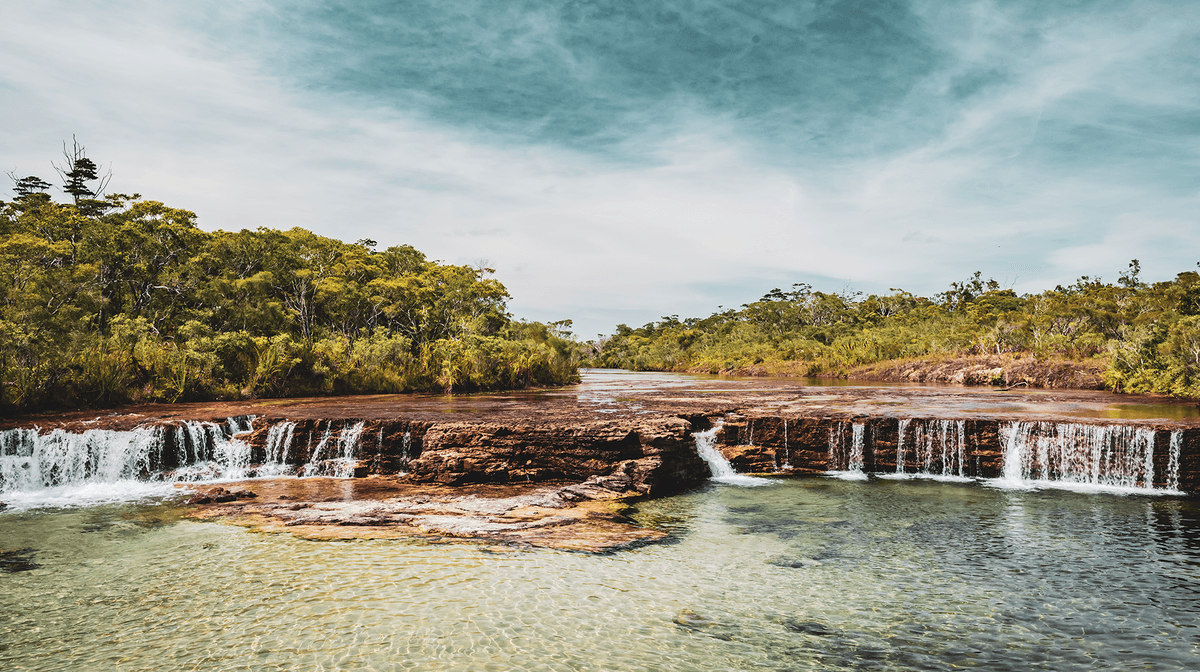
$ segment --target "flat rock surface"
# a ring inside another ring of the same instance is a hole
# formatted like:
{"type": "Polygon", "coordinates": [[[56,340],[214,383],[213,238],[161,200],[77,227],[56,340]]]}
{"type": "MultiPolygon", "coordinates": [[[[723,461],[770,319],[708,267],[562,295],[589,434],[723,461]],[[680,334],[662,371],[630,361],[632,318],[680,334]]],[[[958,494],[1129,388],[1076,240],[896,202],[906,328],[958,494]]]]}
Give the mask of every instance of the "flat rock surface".
{"type": "Polygon", "coordinates": [[[942,417],[1017,420],[1106,421],[1200,427],[1200,409],[1195,401],[1143,395],[1119,395],[1095,390],[1033,389],[998,391],[994,388],[941,385],[849,383],[788,378],[720,378],[712,376],[585,370],[582,384],[562,388],[455,396],[402,394],[139,405],[108,411],[78,411],[0,420],[0,428],[39,426],[43,428],[61,427],[80,432],[90,428],[127,429],[153,422],[188,420],[218,421],[242,414],[269,420],[342,419],[381,420],[401,419],[431,423],[460,422],[504,422],[527,426],[585,422],[659,414],[690,416],[711,415],[730,411],[803,417],[942,417]]]}
{"type": "Polygon", "coordinates": [[[411,484],[383,477],[361,479],[290,479],[258,480],[199,489],[199,496],[224,491],[242,494],[231,501],[196,504],[187,516],[195,519],[224,521],[264,532],[285,532],[308,539],[415,538],[434,540],[475,540],[588,552],[608,552],[665,539],[663,531],[638,527],[626,515],[629,508],[626,494],[605,489],[595,479],[582,484],[443,487],[411,484]]]}

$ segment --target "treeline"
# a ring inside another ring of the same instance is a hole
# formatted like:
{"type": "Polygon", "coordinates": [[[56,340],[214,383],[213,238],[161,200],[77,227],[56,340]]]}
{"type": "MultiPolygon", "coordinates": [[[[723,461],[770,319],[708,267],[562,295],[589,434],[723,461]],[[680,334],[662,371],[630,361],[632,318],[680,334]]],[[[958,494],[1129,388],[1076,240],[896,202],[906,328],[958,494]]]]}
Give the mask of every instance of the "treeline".
{"type": "Polygon", "coordinates": [[[1180,272],[1172,282],[1142,283],[1136,259],[1114,284],[1086,276],[1069,286],[1022,297],[977,273],[969,280],[953,283],[947,291],[927,298],[894,288],[890,294],[864,296],[858,292],[824,293],[800,283],[785,291],[774,289],[757,301],[703,318],[666,317],[637,329],[620,324],[613,336],[593,344],[592,360],[595,365],[647,370],[728,372],[752,369],[771,374],[800,375],[848,375],[857,367],[886,361],[986,354],[1095,363],[1103,367],[1105,384],[1114,391],[1159,393],[1200,398],[1200,274],[1194,271],[1180,272]]]}
{"type": "Polygon", "coordinates": [[[350,244],[297,228],[206,232],[197,227],[195,214],[135,195],[99,195],[105,180],[77,145],[59,168],[68,202],[55,202],[48,193],[52,185],[35,176],[15,178],[14,200],[0,203],[0,409],[15,411],[121,403],[432,390],[450,392],[572,383],[577,378],[580,352],[567,331],[569,321],[549,325],[514,321],[506,311],[507,291],[488,269],[443,264],[406,245],[377,251],[372,240],[350,244]]]}

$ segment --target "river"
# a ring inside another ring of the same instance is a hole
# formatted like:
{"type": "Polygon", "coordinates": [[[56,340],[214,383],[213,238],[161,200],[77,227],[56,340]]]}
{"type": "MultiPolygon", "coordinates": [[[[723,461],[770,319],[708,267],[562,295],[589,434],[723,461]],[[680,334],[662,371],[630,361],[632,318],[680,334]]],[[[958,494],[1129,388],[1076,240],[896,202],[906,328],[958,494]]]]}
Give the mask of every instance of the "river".
{"type": "MultiPolygon", "coordinates": [[[[667,541],[606,555],[447,540],[368,540],[321,542],[182,518],[177,497],[113,501],[83,497],[76,503],[53,500],[0,512],[0,670],[942,670],[962,667],[989,670],[1200,669],[1200,509],[1194,499],[1174,495],[1011,487],[999,481],[819,477],[715,481],[679,495],[639,502],[634,517],[640,525],[668,531],[667,541]]],[[[594,381],[590,394],[604,394],[611,381],[594,381]]]]}
{"type": "Polygon", "coordinates": [[[0,666],[4,670],[638,670],[947,669],[964,666],[990,670],[1133,668],[1193,670],[1200,666],[1200,528],[1194,503],[1177,498],[1012,490],[932,481],[852,481],[816,477],[751,488],[720,484],[639,505],[638,522],[670,530],[670,542],[607,555],[424,541],[311,542],[218,524],[180,521],[171,505],[106,505],[79,509],[31,511],[0,516],[0,539],[7,550],[0,563],[0,666]]]}

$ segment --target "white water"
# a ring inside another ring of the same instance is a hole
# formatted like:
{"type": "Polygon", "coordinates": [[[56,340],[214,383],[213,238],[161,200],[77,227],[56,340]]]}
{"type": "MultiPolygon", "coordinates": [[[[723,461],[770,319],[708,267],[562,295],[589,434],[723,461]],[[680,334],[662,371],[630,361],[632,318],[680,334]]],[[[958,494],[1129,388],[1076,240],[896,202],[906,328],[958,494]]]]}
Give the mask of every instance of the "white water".
{"type": "Polygon", "coordinates": [[[966,420],[924,419],[904,419],[899,421],[896,468],[895,474],[885,475],[894,478],[923,478],[948,481],[971,481],[965,474],[966,420]],[[907,463],[908,451],[905,445],[905,435],[910,423],[913,427],[912,453],[914,459],[911,472],[907,463]]]}
{"type": "Polygon", "coordinates": [[[356,463],[354,452],[359,443],[365,423],[361,421],[348,428],[344,427],[339,438],[339,455],[334,461],[335,465],[333,476],[339,478],[352,478],[354,474],[354,467],[356,463]]]}
{"type": "Polygon", "coordinates": [[[854,472],[863,472],[864,468],[864,438],[865,424],[854,424],[852,427],[852,443],[848,463],[848,470],[854,472]]]}
{"type": "Polygon", "coordinates": [[[1180,430],[1175,430],[1170,434],[1169,449],[1169,456],[1167,477],[1168,479],[1168,489],[1173,492],[1179,492],[1179,464],[1182,445],[1183,432],[1180,430]]]}
{"type": "Polygon", "coordinates": [[[910,419],[901,419],[898,424],[898,433],[896,459],[896,474],[905,474],[905,463],[906,455],[904,441],[907,428],[911,421],[910,419]]]}
{"type": "Polygon", "coordinates": [[[864,470],[864,440],[865,424],[855,423],[851,425],[851,439],[849,449],[845,447],[845,423],[839,422],[831,427],[829,437],[829,455],[827,475],[847,480],[866,480],[867,476],[864,470]]]}
{"type": "Polygon", "coordinates": [[[712,476],[711,480],[727,484],[749,487],[754,487],[773,484],[772,480],[738,474],[731,465],[716,448],[716,436],[723,423],[718,420],[711,429],[692,433],[696,443],[697,452],[708,465],[712,476]]]}
{"type": "MultiPolygon", "coordinates": [[[[309,461],[301,467],[300,472],[301,476],[314,476],[318,475],[322,465],[320,463],[322,454],[323,454],[332,434],[332,421],[326,424],[325,430],[315,449],[311,450],[309,461]]],[[[312,437],[310,432],[309,439],[309,444],[311,448],[312,437]]]]}
{"type": "MultiPolygon", "coordinates": [[[[1018,488],[1047,487],[1078,490],[1169,494],[1163,490],[1155,490],[1153,482],[1155,433],[1153,429],[1122,425],[1089,425],[1070,423],[1031,422],[1011,422],[1000,426],[1005,448],[1004,474],[993,485],[1018,488]]],[[[1168,482],[1178,485],[1178,456],[1168,463],[1168,482]]]]}
{"type": "Polygon", "coordinates": [[[161,428],[141,428],[127,432],[91,430],[78,435],[57,429],[43,436],[35,429],[17,429],[0,432],[0,492],[25,492],[52,487],[131,480],[154,470],[161,458],[163,439],[161,428]]]}
{"type": "Polygon", "coordinates": [[[352,425],[344,424],[338,435],[336,450],[329,447],[332,439],[333,422],[326,425],[324,434],[301,471],[304,476],[324,476],[338,478],[353,478],[354,466],[357,461],[354,454],[365,425],[362,421],[352,425]]]}
{"type": "Polygon", "coordinates": [[[173,484],[237,480],[248,476],[250,446],[236,437],[251,429],[251,418],[231,418],[224,423],[188,422],[173,428],[151,427],[125,431],[95,430],[73,433],[58,429],[42,435],[36,428],[0,431],[0,496],[8,506],[18,508],[84,505],[170,495],[179,492],[173,484]],[[174,455],[164,455],[169,431],[175,445],[174,455]]]}
{"type": "Polygon", "coordinates": [[[271,426],[267,433],[265,449],[265,462],[260,468],[258,474],[262,476],[291,475],[295,470],[288,458],[291,453],[296,425],[296,422],[284,421],[271,426]]]}

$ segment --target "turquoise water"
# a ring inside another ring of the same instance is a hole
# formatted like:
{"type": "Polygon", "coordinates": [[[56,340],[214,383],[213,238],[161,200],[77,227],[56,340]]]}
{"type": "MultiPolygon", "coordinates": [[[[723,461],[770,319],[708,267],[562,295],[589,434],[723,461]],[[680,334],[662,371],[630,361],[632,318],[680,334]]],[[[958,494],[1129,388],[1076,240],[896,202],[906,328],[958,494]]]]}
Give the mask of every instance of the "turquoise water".
{"type": "Polygon", "coordinates": [[[1013,490],[931,481],[849,481],[816,477],[754,488],[719,485],[639,505],[639,521],[671,531],[670,542],[603,556],[468,543],[397,541],[315,542],[178,519],[170,505],[134,504],[0,514],[0,670],[703,670],[1124,669],[1200,669],[1200,510],[1188,499],[1013,490]]]}

